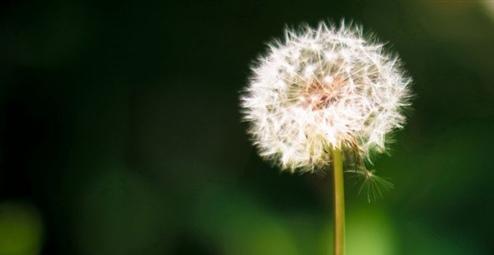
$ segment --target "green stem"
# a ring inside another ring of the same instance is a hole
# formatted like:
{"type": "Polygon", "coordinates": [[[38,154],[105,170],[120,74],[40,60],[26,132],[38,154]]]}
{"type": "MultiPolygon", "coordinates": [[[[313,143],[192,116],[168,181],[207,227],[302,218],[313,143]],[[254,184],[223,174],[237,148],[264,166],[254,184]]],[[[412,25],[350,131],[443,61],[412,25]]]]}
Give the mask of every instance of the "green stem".
{"type": "Polygon", "coordinates": [[[343,161],[341,151],[333,148],[332,152],[333,166],[333,206],[334,212],[333,216],[334,230],[333,247],[334,255],[345,255],[345,212],[344,189],[343,166],[343,161]]]}

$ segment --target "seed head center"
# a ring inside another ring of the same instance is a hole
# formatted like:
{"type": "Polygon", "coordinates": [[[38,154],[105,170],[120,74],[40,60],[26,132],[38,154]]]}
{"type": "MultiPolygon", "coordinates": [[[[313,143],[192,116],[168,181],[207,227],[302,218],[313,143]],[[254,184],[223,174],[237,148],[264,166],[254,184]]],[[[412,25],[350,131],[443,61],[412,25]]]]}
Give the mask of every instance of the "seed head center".
{"type": "Polygon", "coordinates": [[[307,85],[304,89],[301,94],[300,101],[300,105],[306,108],[309,108],[313,110],[319,110],[323,109],[336,102],[340,96],[341,90],[345,83],[344,79],[338,76],[336,77],[327,77],[321,80],[315,80],[307,85]]]}

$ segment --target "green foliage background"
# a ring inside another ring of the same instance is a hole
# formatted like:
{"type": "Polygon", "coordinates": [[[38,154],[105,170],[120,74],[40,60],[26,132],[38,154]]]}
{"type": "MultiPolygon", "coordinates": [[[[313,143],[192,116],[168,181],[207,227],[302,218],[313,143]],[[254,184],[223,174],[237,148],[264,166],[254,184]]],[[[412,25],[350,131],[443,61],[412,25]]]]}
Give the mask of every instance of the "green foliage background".
{"type": "Polygon", "coordinates": [[[382,155],[375,160],[375,168],[394,182],[396,188],[379,201],[369,204],[350,178],[347,183],[348,255],[481,255],[494,253],[492,238],[494,223],[494,162],[492,157],[494,118],[494,3],[490,1],[397,1],[393,0],[371,1],[175,1],[21,1],[0,2],[0,255],[71,254],[188,254],[265,255],[329,254],[331,242],[330,182],[326,174],[294,175],[283,173],[258,158],[245,133],[245,125],[241,123],[238,104],[239,91],[245,86],[251,61],[264,50],[266,42],[281,35],[285,25],[294,26],[303,22],[315,25],[320,20],[353,20],[376,34],[401,56],[414,80],[414,106],[405,129],[397,132],[390,156],[382,155]]]}

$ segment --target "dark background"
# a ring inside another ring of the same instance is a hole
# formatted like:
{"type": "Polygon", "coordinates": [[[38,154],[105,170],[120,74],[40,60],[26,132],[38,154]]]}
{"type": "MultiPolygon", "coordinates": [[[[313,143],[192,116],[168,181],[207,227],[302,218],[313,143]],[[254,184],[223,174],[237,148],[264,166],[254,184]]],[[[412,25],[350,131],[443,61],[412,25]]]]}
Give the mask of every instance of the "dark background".
{"type": "Polygon", "coordinates": [[[9,0],[0,3],[0,255],[71,254],[187,254],[264,255],[329,254],[331,242],[330,180],[326,174],[302,175],[283,173],[258,157],[248,139],[239,114],[239,91],[245,86],[251,61],[265,49],[265,43],[282,35],[285,25],[294,26],[304,22],[314,25],[321,20],[354,20],[389,43],[388,48],[400,54],[410,75],[414,78],[413,90],[416,95],[406,128],[398,133],[389,154],[375,159],[375,169],[395,183],[395,189],[370,205],[354,180],[347,179],[347,249],[349,255],[471,255],[494,254],[494,186],[493,136],[494,120],[494,1],[421,0],[417,1],[209,1],[47,1],[9,0]]]}

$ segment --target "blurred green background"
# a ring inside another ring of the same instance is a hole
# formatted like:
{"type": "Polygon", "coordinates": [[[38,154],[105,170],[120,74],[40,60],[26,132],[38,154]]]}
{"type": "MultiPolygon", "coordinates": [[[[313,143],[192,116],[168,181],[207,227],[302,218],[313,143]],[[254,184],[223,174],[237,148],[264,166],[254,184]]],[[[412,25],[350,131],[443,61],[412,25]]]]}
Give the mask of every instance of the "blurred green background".
{"type": "Polygon", "coordinates": [[[124,254],[184,254],[267,255],[329,254],[331,243],[330,179],[324,174],[294,175],[283,173],[258,157],[250,143],[240,120],[238,95],[246,83],[251,61],[264,50],[266,42],[281,35],[285,25],[295,26],[303,21],[313,25],[322,20],[354,20],[389,43],[387,47],[400,54],[414,80],[413,89],[416,95],[406,128],[397,133],[390,156],[384,155],[375,160],[375,169],[395,183],[395,189],[376,202],[368,204],[364,195],[358,195],[358,184],[347,178],[348,255],[475,255],[494,254],[494,156],[494,1],[417,0],[413,1],[230,1],[51,1],[5,0],[0,3],[0,255],[73,254],[89,255],[124,254]]]}

